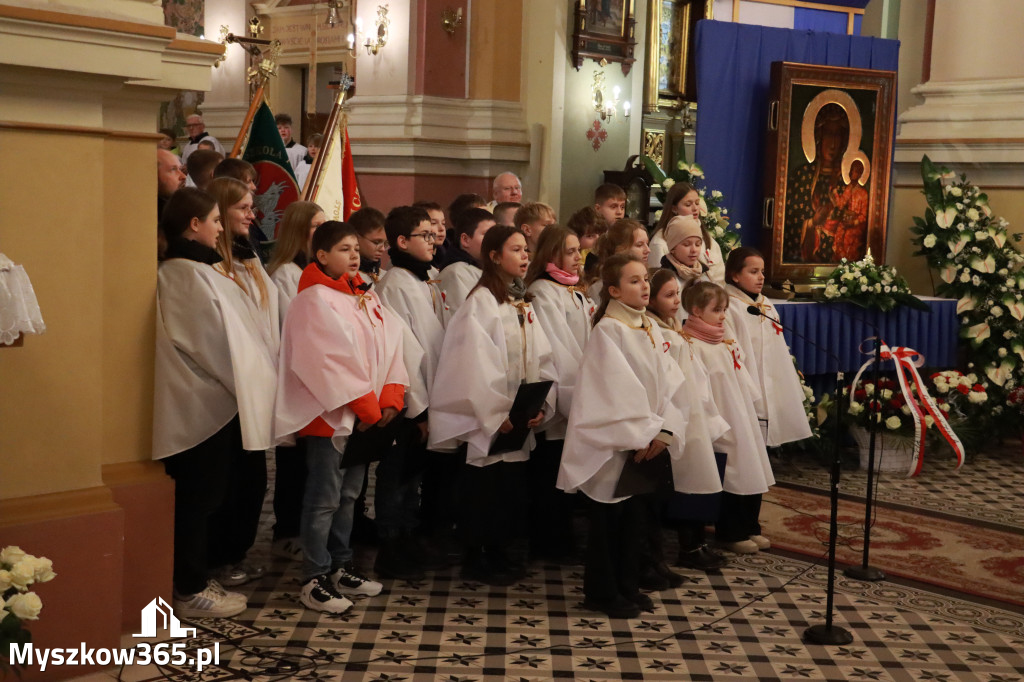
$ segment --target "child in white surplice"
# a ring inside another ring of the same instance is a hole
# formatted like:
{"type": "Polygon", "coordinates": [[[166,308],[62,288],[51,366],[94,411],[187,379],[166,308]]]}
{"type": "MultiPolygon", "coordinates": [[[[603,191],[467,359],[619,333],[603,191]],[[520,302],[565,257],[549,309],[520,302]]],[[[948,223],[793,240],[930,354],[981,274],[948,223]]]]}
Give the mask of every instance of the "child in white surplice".
{"type": "Polygon", "coordinates": [[[635,617],[643,610],[653,610],[652,601],[639,590],[639,556],[646,533],[646,502],[641,495],[616,495],[616,487],[629,457],[638,462],[666,455],[677,461],[682,457],[687,423],[681,407],[686,401],[683,372],[667,353],[669,344],[656,324],[645,313],[650,291],[646,263],[626,253],[608,257],[601,265],[601,301],[577,377],[557,486],[566,491],[580,490],[592,501],[589,507],[589,529],[584,582],[585,606],[613,617],[635,617]]]}
{"type": "MultiPolygon", "coordinates": [[[[493,585],[509,585],[526,574],[521,562],[508,551],[513,540],[521,535],[526,506],[526,465],[535,440],[531,433],[520,450],[499,454],[488,454],[498,432],[510,432],[513,427],[508,417],[521,384],[556,379],[549,342],[530,302],[522,277],[526,274],[528,262],[525,237],[519,229],[497,225],[488,229],[480,245],[482,272],[478,283],[449,322],[429,399],[429,448],[434,449],[448,447],[453,443],[466,444],[466,462],[461,471],[460,529],[466,548],[462,568],[462,577],[493,585]]],[[[556,386],[548,393],[546,406],[527,423],[532,429],[555,413],[556,386]]]]}
{"type": "Polygon", "coordinates": [[[731,429],[728,441],[722,448],[727,455],[722,503],[716,529],[716,540],[726,549],[739,553],[755,553],[766,540],[761,534],[758,519],[762,495],[775,480],[760,431],[755,405],[760,399],[759,388],[745,368],[746,359],[735,339],[730,337],[730,328],[726,323],[729,299],[724,289],[712,283],[700,282],[685,291],[683,304],[689,315],[683,327],[684,338],[708,371],[713,400],[731,429]]]}
{"type": "Polygon", "coordinates": [[[537,436],[538,443],[530,458],[530,546],[532,556],[560,561],[572,558],[575,543],[572,525],[572,497],[557,489],[555,485],[579,367],[591,327],[591,319],[596,307],[580,283],[581,252],[579,238],[568,228],[552,225],[544,228],[538,240],[526,278],[529,292],[534,295],[533,305],[542,327],[551,342],[558,387],[557,412],[537,436]]]}
{"type": "Polygon", "coordinates": [[[767,426],[766,446],[772,447],[809,438],[811,431],[803,405],[804,393],[780,324],[778,312],[762,293],[764,282],[764,259],[758,251],[747,247],[739,247],[731,252],[726,264],[726,290],[730,297],[729,318],[741,348],[746,356],[748,370],[759,384],[763,398],[758,405],[758,416],[767,426]],[[752,306],[758,314],[749,311],[752,306]]]}

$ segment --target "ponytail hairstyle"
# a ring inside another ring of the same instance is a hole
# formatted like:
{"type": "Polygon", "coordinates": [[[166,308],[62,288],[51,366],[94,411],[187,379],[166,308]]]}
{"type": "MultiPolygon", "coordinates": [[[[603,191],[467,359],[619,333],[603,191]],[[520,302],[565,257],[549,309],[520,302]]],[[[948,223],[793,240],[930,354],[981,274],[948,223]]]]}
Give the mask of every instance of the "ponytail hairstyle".
{"type": "Polygon", "coordinates": [[[733,277],[742,272],[746,259],[750,257],[758,257],[764,260],[763,254],[752,247],[741,246],[734,249],[730,252],[725,265],[725,282],[728,284],[734,284],[733,277]]]}
{"type": "Polygon", "coordinates": [[[643,224],[636,220],[630,219],[619,219],[599,239],[595,248],[599,257],[602,261],[618,253],[629,250],[632,246],[636,230],[645,230],[643,224]]]}
{"type": "Polygon", "coordinates": [[[661,289],[667,284],[672,281],[678,282],[678,277],[673,271],[663,268],[649,268],[650,282],[650,296],[647,309],[650,314],[660,319],[664,322],[671,325],[671,321],[665,318],[653,307],[656,298],[661,289]]]}
{"type": "MultiPolygon", "coordinates": [[[[525,235],[521,229],[510,226],[495,225],[486,232],[483,238],[480,249],[482,274],[475,288],[483,288],[489,291],[501,305],[509,300],[509,280],[507,274],[502,271],[500,265],[493,260],[492,256],[496,251],[500,256],[507,241],[515,234],[525,235]]],[[[527,293],[524,298],[524,302],[530,302],[533,298],[532,293],[527,293]]]]}
{"type": "Polygon", "coordinates": [[[233,276],[235,262],[232,247],[235,238],[227,221],[228,210],[251,193],[246,184],[237,179],[229,177],[221,177],[213,179],[207,186],[207,191],[219,204],[222,217],[223,230],[219,236],[217,250],[224,260],[214,266],[231,278],[248,295],[255,299],[260,308],[266,309],[269,304],[269,293],[263,278],[263,266],[255,259],[246,260],[242,264],[258,292],[250,292],[241,278],[233,276]]]}
{"type": "Polygon", "coordinates": [[[600,270],[601,280],[603,285],[600,294],[600,302],[593,316],[593,323],[594,327],[605,314],[611,299],[609,288],[613,286],[619,287],[622,273],[625,266],[632,262],[642,263],[639,259],[627,253],[619,253],[610,256],[602,262],[600,270]]]}
{"type": "Polygon", "coordinates": [[[310,231],[311,223],[316,215],[324,211],[315,203],[307,201],[293,201],[286,209],[282,217],[278,231],[278,237],[270,260],[267,267],[268,273],[272,275],[277,269],[286,264],[294,261],[298,254],[303,253],[308,263],[313,254],[306,251],[311,237],[310,231]]]}
{"type": "Polygon", "coordinates": [[[576,234],[566,227],[558,225],[549,225],[542,232],[538,239],[536,252],[534,253],[524,280],[527,287],[545,273],[548,264],[560,259],[565,250],[567,238],[576,234]]]}
{"type": "Polygon", "coordinates": [[[217,204],[216,200],[206,192],[197,188],[185,187],[174,192],[168,200],[160,218],[159,228],[168,243],[183,237],[191,222],[192,218],[197,218],[203,222],[217,204]]]}

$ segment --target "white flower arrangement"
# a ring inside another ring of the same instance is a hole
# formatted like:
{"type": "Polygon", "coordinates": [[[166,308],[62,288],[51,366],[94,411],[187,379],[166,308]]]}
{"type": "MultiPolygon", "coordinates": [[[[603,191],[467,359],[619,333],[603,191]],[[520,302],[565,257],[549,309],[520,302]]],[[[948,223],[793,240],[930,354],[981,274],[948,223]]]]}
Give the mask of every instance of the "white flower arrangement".
{"type": "MultiPolygon", "coordinates": [[[[925,256],[930,266],[937,271],[940,281],[935,289],[939,295],[957,299],[957,313],[961,323],[960,336],[969,347],[972,360],[980,369],[981,385],[996,394],[993,402],[1001,406],[1010,391],[1024,383],[1024,257],[1014,245],[1021,237],[1007,233],[1007,221],[993,214],[986,195],[963,175],[958,176],[947,169],[936,166],[925,156],[921,165],[925,196],[928,206],[923,217],[914,217],[914,243],[921,248],[916,254],[925,256]]],[[[1016,424],[996,419],[995,424],[1016,429],[1016,424]]],[[[983,420],[988,421],[998,413],[993,409],[983,420]]],[[[999,433],[997,428],[986,430],[994,436],[999,433]]]]}
{"type": "Polygon", "coordinates": [[[824,296],[827,300],[846,300],[866,308],[875,307],[884,310],[890,310],[898,305],[906,305],[927,310],[927,306],[911,294],[908,284],[891,265],[876,265],[869,253],[862,261],[852,263],[843,258],[826,281],[824,296]]]}
{"type": "Polygon", "coordinates": [[[56,577],[51,560],[44,557],[37,557],[27,553],[19,547],[11,545],[0,551],[0,668],[1,670],[12,644],[24,644],[31,641],[31,634],[23,625],[24,621],[38,620],[43,605],[40,596],[29,589],[33,585],[51,581],[56,577]]]}

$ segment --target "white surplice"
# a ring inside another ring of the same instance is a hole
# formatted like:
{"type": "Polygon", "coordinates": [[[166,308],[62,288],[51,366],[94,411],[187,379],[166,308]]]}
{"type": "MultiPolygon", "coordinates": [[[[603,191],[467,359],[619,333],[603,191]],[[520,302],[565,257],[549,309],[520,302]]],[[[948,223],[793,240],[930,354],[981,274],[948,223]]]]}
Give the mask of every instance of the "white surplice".
{"type": "Polygon", "coordinates": [[[541,324],[551,344],[555,368],[557,373],[557,403],[558,413],[542,429],[550,440],[564,440],[566,427],[575,389],[577,373],[591,329],[591,319],[597,305],[586,295],[581,287],[563,285],[548,279],[537,279],[527,288],[535,297],[532,303],[541,324]]]}
{"type": "Polygon", "coordinates": [[[427,409],[429,393],[433,385],[445,332],[444,325],[448,312],[444,299],[437,284],[420,280],[415,274],[402,267],[392,267],[374,288],[384,305],[396,314],[408,328],[411,340],[407,339],[406,364],[410,380],[410,387],[406,397],[409,418],[417,416],[427,409]],[[423,361],[415,364],[409,355],[414,343],[419,345],[423,354],[423,361]]]}
{"type": "MultiPolygon", "coordinates": [[[[500,461],[526,461],[536,442],[532,432],[521,450],[499,455],[487,455],[500,426],[508,416],[520,383],[557,379],[550,343],[531,304],[499,303],[488,289],[476,288],[448,324],[438,366],[429,400],[429,449],[450,449],[454,443],[467,442],[467,464],[482,466],[500,461]]],[[[548,393],[545,411],[547,420],[555,413],[557,385],[548,393]]]]}
{"type": "Polygon", "coordinates": [[[270,354],[264,327],[264,315],[234,281],[209,265],[182,258],[173,258],[161,263],[158,273],[157,318],[154,402],[153,459],[160,459],[183,451],[207,440],[239,413],[244,449],[254,451],[264,450],[273,444],[272,431],[277,357],[270,354]]]}
{"type": "Polygon", "coordinates": [[[283,325],[288,306],[297,293],[299,280],[302,273],[302,268],[293,262],[283,264],[277,268],[271,276],[272,280],[277,288],[278,296],[278,310],[281,327],[283,325]]]}
{"type": "Polygon", "coordinates": [[[482,270],[477,266],[461,261],[450,264],[443,269],[439,276],[441,289],[444,295],[444,301],[447,305],[451,315],[454,315],[465,301],[478,282],[482,274],[482,270]]]}
{"type": "Polygon", "coordinates": [[[688,334],[684,328],[682,336],[707,370],[713,399],[731,430],[716,447],[728,454],[723,486],[724,491],[739,495],[764,494],[775,481],[759,425],[755,405],[760,397],[760,392],[752,377],[744,368],[746,361],[738,344],[730,335],[731,329],[727,325],[725,341],[716,344],[704,342],[688,334]]]}
{"type": "Polygon", "coordinates": [[[767,420],[767,445],[773,447],[811,437],[811,431],[803,404],[804,395],[779,319],[778,310],[761,294],[756,301],[734,285],[726,285],[730,298],[729,317],[735,330],[737,340],[747,359],[748,370],[759,384],[763,399],[758,406],[758,417],[767,420]],[[748,306],[754,306],[771,319],[748,313],[748,306]]]}
{"type": "Polygon", "coordinates": [[[672,433],[668,451],[672,461],[677,491],[681,477],[675,474],[677,463],[682,461],[687,425],[681,406],[688,398],[685,386],[688,382],[679,367],[668,354],[669,345],[659,328],[641,311],[626,307],[613,299],[608,306],[609,311],[592,329],[578,374],[557,484],[565,492],[581,491],[595,501],[612,503],[626,498],[614,496],[614,491],[628,456],[646,447],[663,431],[672,433]]]}
{"type": "Polygon", "coordinates": [[[721,415],[712,397],[709,377],[706,369],[689,344],[678,330],[669,327],[660,320],[655,320],[661,328],[664,336],[670,345],[668,354],[678,364],[687,380],[686,387],[687,400],[680,406],[688,423],[680,466],[674,469],[677,479],[677,487],[683,492],[703,494],[721,492],[722,488],[715,457],[715,443],[725,443],[724,437],[731,431],[729,425],[721,415]]]}

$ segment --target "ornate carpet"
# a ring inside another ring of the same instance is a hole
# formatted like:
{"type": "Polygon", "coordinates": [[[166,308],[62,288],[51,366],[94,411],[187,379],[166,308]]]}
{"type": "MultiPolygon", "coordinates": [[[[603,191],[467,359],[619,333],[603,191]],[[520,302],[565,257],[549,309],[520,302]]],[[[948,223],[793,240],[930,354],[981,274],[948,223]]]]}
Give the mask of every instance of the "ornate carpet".
{"type": "MultiPolygon", "coordinates": [[[[870,565],[894,575],[1013,604],[1024,605],[1024,534],[967,523],[879,504],[876,511],[871,534],[870,565]]],[[[815,557],[820,556],[827,546],[829,510],[829,500],[824,494],[797,490],[776,486],[765,497],[761,518],[765,534],[772,539],[773,547],[815,557]]],[[[838,560],[845,565],[862,563],[864,507],[862,503],[840,499],[838,560]]]]}

